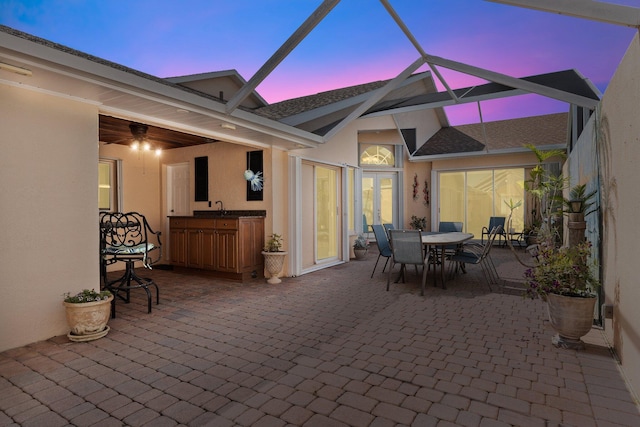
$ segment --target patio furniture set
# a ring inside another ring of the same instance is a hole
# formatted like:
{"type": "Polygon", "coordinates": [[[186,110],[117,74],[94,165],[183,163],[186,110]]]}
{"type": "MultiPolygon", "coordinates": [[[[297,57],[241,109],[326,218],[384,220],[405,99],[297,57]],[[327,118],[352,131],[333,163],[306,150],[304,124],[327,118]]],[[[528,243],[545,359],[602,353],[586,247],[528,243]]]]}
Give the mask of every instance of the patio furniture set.
{"type": "Polygon", "coordinates": [[[388,290],[394,264],[400,264],[400,271],[396,283],[405,279],[406,265],[414,265],[417,273],[418,265],[423,268],[421,284],[421,295],[423,295],[428,271],[434,266],[434,285],[436,287],[439,275],[441,288],[446,289],[446,266],[449,262],[449,277],[460,271],[464,272],[467,264],[480,265],[490,290],[492,285],[498,283],[499,278],[489,254],[498,236],[505,236],[502,225],[493,226],[488,234],[487,243],[468,242],[475,237],[472,233],[462,232],[462,223],[442,222],[437,232],[425,232],[418,230],[398,230],[380,225],[372,225],[379,252],[372,274],[372,278],[381,256],[386,258],[383,274],[390,259],[392,264],[388,271],[387,290],[388,290]],[[439,265],[440,273],[436,271],[439,265]]]}

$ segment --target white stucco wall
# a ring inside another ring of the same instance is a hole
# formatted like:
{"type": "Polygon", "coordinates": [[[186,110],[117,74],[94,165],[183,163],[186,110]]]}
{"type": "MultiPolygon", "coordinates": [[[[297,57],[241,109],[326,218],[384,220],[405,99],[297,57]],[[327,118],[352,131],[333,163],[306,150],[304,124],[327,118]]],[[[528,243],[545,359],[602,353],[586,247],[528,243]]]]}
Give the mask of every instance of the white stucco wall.
{"type": "Polygon", "coordinates": [[[637,33],[603,97],[598,125],[599,158],[602,171],[601,186],[603,218],[603,251],[604,287],[606,302],[614,306],[613,322],[607,321],[605,331],[614,344],[626,374],[636,392],[640,391],[640,312],[637,307],[640,300],[640,287],[637,264],[637,246],[640,241],[640,228],[638,224],[638,213],[640,209],[640,194],[638,190],[638,165],[640,161],[640,90],[640,41],[637,33]]]}
{"type": "Polygon", "coordinates": [[[98,114],[94,106],[0,84],[0,144],[2,151],[0,158],[0,221],[3,225],[0,275],[0,351],[28,344],[68,333],[62,301],[64,292],[76,292],[84,288],[99,288],[97,202],[98,114]]]}

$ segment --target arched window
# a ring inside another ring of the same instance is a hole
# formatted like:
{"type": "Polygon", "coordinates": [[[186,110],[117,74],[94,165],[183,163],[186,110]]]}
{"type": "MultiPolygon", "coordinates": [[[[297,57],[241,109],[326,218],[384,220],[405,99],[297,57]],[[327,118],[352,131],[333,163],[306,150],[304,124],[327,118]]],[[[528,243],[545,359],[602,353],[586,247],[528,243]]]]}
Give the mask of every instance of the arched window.
{"type": "Polygon", "coordinates": [[[393,146],[373,145],[367,147],[361,152],[360,159],[360,165],[372,165],[394,167],[395,165],[395,158],[393,150],[393,146]]]}

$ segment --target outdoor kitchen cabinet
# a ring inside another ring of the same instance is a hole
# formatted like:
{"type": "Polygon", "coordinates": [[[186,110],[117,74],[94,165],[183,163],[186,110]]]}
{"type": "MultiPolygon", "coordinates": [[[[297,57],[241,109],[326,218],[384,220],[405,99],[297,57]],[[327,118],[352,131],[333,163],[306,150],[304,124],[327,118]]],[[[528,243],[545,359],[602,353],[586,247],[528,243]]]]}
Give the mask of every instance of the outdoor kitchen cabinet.
{"type": "Polygon", "coordinates": [[[263,273],[263,262],[261,254],[264,238],[264,217],[216,218],[186,217],[170,217],[170,261],[173,266],[197,269],[209,272],[217,276],[239,280],[243,280],[253,277],[261,277],[263,273]]]}

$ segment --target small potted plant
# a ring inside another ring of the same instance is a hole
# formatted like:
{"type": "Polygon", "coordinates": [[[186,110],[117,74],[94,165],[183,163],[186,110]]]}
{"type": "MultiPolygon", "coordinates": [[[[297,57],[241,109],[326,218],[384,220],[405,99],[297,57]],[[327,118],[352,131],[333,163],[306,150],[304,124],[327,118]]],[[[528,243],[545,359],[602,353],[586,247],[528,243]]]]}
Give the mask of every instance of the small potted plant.
{"type": "Polygon", "coordinates": [[[527,284],[526,295],[533,299],[540,298],[546,301],[551,325],[556,330],[557,334],[552,341],[558,347],[577,349],[583,349],[585,344],[579,339],[591,330],[593,322],[593,315],[596,298],[596,291],[600,285],[592,270],[592,266],[588,262],[591,251],[591,243],[585,240],[576,245],[569,247],[541,246],[537,264],[525,272],[525,277],[527,284]]]}
{"type": "Polygon", "coordinates": [[[427,221],[426,217],[418,217],[414,215],[412,215],[410,225],[411,228],[422,231],[426,230],[427,226],[427,221]]]}
{"type": "Polygon", "coordinates": [[[265,268],[271,277],[266,281],[271,284],[276,284],[281,283],[281,279],[278,277],[282,270],[287,252],[282,250],[283,240],[281,235],[273,233],[268,239],[262,252],[265,259],[265,268]]]}
{"type": "Polygon", "coordinates": [[[108,290],[100,291],[85,289],[78,293],[73,295],[69,293],[64,294],[64,298],[63,303],[66,310],[66,316],[67,322],[71,330],[67,336],[72,341],[90,341],[103,337],[108,333],[109,329],[107,324],[110,317],[111,309],[111,303],[114,297],[108,290]]]}
{"type": "Polygon", "coordinates": [[[368,250],[369,245],[369,241],[360,233],[356,239],[355,239],[353,247],[356,260],[360,260],[364,258],[368,250]]]}

